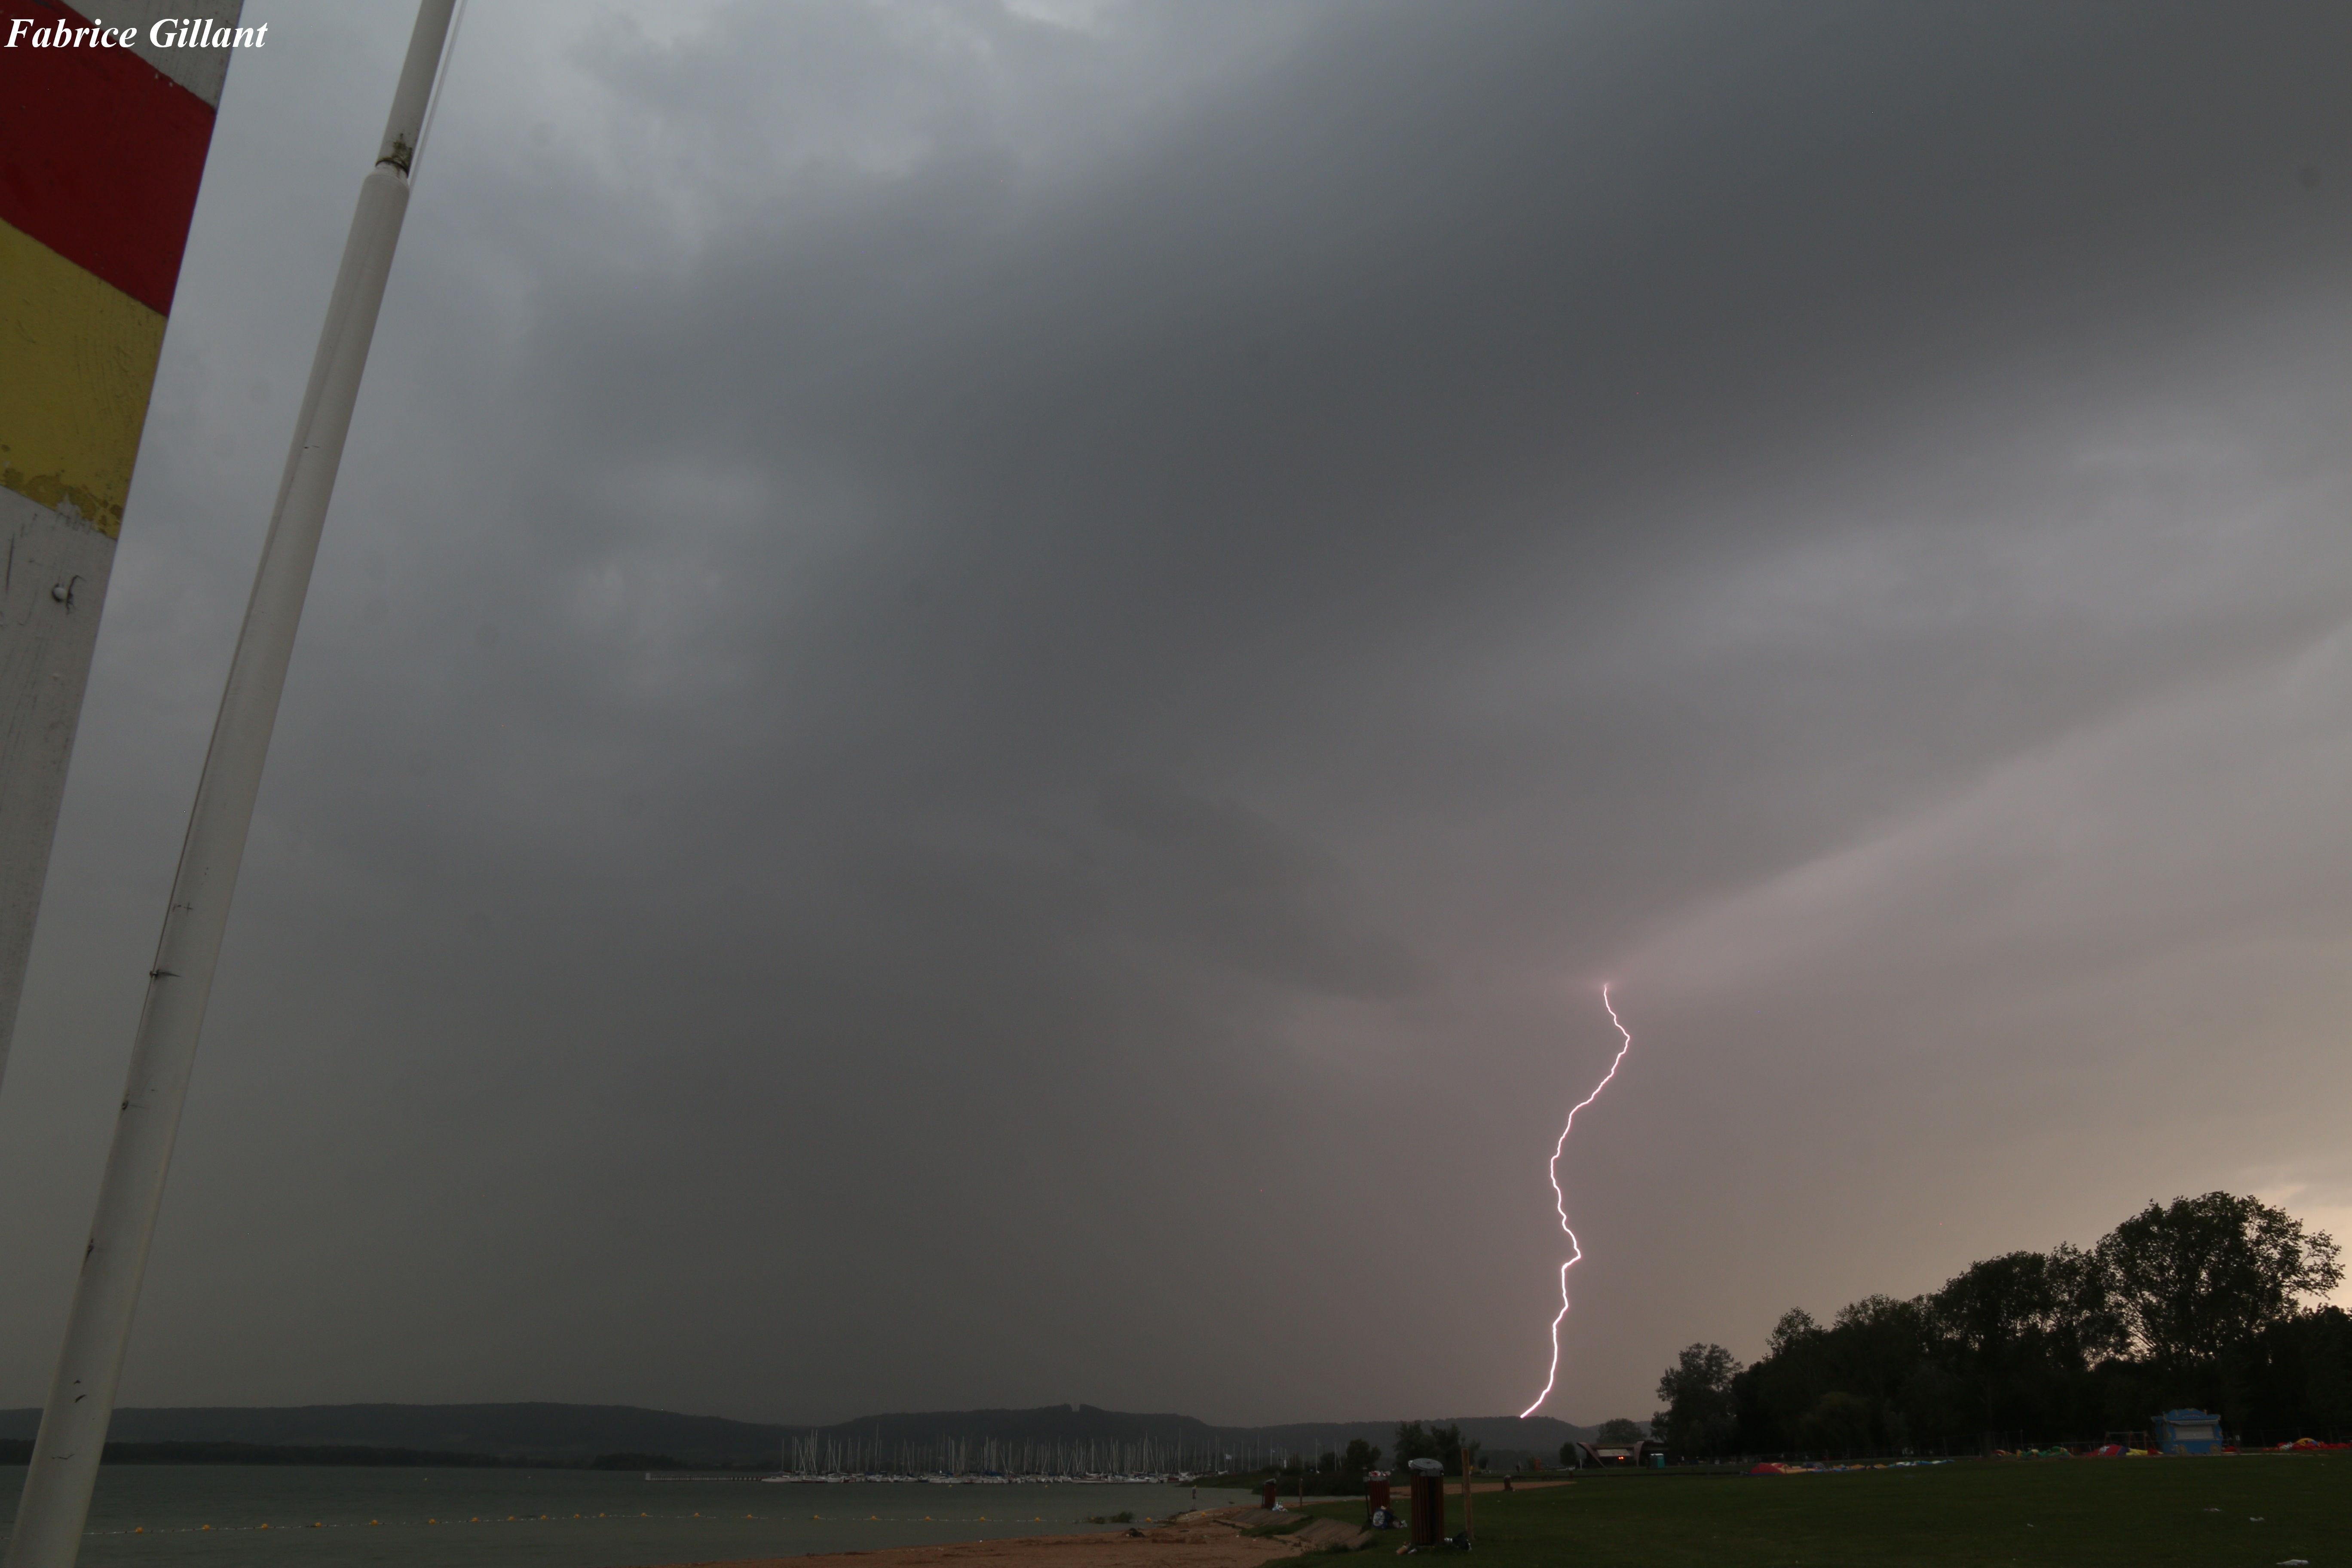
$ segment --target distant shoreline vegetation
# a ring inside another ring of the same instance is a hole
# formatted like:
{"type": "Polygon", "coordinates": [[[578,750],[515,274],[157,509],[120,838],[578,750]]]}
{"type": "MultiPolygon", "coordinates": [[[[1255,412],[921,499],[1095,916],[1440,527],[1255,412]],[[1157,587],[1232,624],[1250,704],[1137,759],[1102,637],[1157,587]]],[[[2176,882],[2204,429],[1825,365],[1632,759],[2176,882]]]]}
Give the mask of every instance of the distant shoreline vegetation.
{"type": "MultiPolygon", "coordinates": [[[[751,1473],[772,1473],[773,1464],[689,1463],[664,1454],[614,1453],[587,1458],[513,1457],[490,1454],[345,1445],[256,1444],[231,1442],[167,1441],[107,1443],[101,1463],[108,1465],[209,1465],[674,1471],[740,1470],[751,1473]]],[[[0,1439],[0,1465],[28,1466],[34,1444],[32,1439],[0,1439]]]]}

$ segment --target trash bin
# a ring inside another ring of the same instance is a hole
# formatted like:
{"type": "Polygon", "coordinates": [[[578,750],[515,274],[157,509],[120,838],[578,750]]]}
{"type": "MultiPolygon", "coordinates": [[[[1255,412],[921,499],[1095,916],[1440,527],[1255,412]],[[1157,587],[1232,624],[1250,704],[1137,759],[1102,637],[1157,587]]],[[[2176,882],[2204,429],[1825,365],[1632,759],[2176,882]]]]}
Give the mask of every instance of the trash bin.
{"type": "Polygon", "coordinates": [[[1264,1507],[1270,1510],[1277,1507],[1280,1481],[1276,1479],[1266,1482],[1264,1488],[1264,1507]]]}
{"type": "Polygon", "coordinates": [[[1415,1547],[1433,1547],[1444,1539],[1444,1467],[1440,1461],[1424,1458],[1410,1460],[1411,1542],[1415,1547]]]}
{"type": "Polygon", "coordinates": [[[1384,1510],[1392,1510],[1391,1482],[1384,1475],[1368,1479],[1367,1504],[1367,1522],[1369,1526],[1384,1510]]]}

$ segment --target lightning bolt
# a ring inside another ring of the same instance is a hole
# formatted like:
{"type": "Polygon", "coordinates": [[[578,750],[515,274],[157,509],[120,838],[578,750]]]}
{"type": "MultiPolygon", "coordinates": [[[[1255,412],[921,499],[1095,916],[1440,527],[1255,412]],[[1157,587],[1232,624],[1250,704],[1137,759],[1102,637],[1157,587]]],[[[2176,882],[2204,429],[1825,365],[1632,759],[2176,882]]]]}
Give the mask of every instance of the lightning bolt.
{"type": "Polygon", "coordinates": [[[1632,1037],[1617,1015],[1610,997],[1610,986],[1604,984],[1601,993],[1603,1006],[1623,1040],[1606,1073],[1590,1094],[1571,1108],[1549,1163],[1549,1177],[1562,1229],[1570,1240],[1572,1254],[1559,1268],[1561,1306],[1551,1323],[1551,1363],[1543,1390],[1518,1418],[1525,1419],[1539,1408],[1554,1390],[1559,1356],[1559,1329],[1570,1310],[1568,1271],[1584,1256],[1566,1214],[1564,1194],[1558,1180],[1558,1167],[1577,1113],[1591,1104],[1613,1079],[1632,1043],[1632,1037]]]}

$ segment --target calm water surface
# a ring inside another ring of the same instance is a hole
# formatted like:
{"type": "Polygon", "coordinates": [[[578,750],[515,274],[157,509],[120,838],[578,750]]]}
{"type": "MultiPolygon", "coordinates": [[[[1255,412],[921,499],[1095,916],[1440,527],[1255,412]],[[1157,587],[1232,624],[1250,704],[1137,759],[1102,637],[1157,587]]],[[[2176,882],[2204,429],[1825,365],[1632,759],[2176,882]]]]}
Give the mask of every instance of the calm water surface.
{"type": "MultiPolygon", "coordinates": [[[[749,1479],[646,1482],[638,1472],[457,1470],[327,1467],[124,1466],[101,1471],[81,1562],[88,1568],[372,1568],[425,1563],[437,1568],[617,1568],[1114,1529],[1083,1522],[1085,1517],[1132,1510],[1139,1523],[1190,1506],[1191,1489],[1164,1486],[938,1486],[919,1484],[771,1485],[749,1479]]],[[[0,1521],[12,1521],[25,1469],[0,1466],[0,1521]]],[[[1202,1491],[1202,1507],[1247,1500],[1245,1493],[1202,1491]]]]}

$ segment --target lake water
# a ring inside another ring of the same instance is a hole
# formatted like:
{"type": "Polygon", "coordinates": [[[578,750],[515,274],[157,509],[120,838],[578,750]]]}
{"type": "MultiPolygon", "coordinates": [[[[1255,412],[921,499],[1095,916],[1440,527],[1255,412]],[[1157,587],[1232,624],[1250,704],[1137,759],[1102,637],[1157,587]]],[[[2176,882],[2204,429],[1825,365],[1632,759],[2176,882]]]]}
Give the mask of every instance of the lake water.
{"type": "MultiPolygon", "coordinates": [[[[121,1466],[101,1471],[80,1563],[89,1568],[373,1568],[426,1563],[436,1568],[622,1568],[1124,1528],[1084,1522],[1086,1516],[1133,1511],[1138,1523],[1190,1507],[1191,1489],[1160,1485],[943,1486],[911,1483],[773,1485],[749,1479],[646,1481],[640,1472],[458,1470],[329,1467],[121,1466]]],[[[12,1521],[25,1470],[0,1467],[0,1521],[12,1521]]],[[[1247,1501],[1246,1493],[1202,1491],[1201,1507],[1247,1501]]]]}

